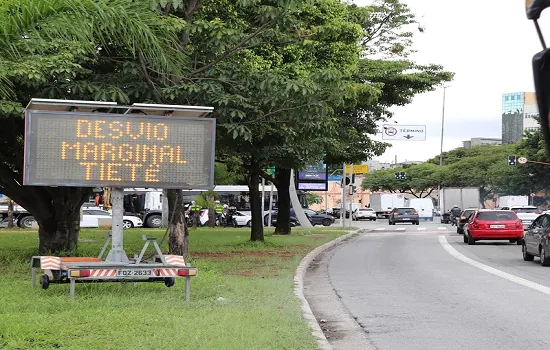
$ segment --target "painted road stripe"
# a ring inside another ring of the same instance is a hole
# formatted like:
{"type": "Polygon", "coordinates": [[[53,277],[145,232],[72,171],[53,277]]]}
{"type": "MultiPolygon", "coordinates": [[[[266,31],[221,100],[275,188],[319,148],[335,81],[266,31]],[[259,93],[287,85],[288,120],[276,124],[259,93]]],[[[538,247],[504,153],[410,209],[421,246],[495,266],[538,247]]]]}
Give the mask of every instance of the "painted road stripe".
{"type": "Polygon", "coordinates": [[[447,227],[440,227],[436,228],[439,230],[447,230],[447,227]]]}
{"type": "Polygon", "coordinates": [[[394,230],[399,232],[402,231],[406,231],[406,228],[397,228],[394,230]]]}
{"type": "Polygon", "coordinates": [[[540,284],[524,279],[489,266],[469,258],[460,253],[448,243],[447,238],[443,235],[439,235],[439,241],[445,250],[454,257],[464,262],[480,269],[489,273],[532,289],[541,292],[545,294],[550,295],[550,288],[540,284]]]}
{"type": "Polygon", "coordinates": [[[424,227],[422,228],[417,228],[418,231],[424,231],[427,229],[424,227]]]}
{"type": "Polygon", "coordinates": [[[378,228],[374,229],[374,231],[383,231],[387,229],[385,228],[378,228]]]}

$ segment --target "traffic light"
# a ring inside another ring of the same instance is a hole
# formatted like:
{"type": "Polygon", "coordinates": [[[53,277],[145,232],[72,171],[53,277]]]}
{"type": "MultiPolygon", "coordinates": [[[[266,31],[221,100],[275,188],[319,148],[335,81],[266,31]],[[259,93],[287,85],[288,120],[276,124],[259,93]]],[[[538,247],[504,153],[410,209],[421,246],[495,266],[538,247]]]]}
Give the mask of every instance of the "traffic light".
{"type": "Polygon", "coordinates": [[[405,180],[406,178],[406,173],[404,172],[396,172],[395,174],[395,178],[398,180],[405,180]]]}
{"type": "Polygon", "coordinates": [[[517,164],[517,159],[515,155],[509,155],[508,158],[508,165],[511,166],[516,166],[517,164]]]}
{"type": "Polygon", "coordinates": [[[351,179],[350,178],[346,176],[346,177],[342,179],[342,184],[345,184],[346,186],[350,184],[351,183],[351,179]]]}

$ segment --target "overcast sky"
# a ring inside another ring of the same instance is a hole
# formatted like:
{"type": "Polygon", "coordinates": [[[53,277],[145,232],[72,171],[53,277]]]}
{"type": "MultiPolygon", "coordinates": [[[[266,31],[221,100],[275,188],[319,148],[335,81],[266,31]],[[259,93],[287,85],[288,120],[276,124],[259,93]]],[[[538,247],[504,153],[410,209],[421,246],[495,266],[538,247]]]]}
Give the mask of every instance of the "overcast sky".
{"type": "MultiPolygon", "coordinates": [[[[445,69],[455,73],[455,79],[446,88],[444,151],[461,146],[461,141],[476,137],[501,137],[501,94],[511,92],[534,91],[531,67],[531,57],[542,49],[533,24],[525,18],[524,0],[471,0],[451,1],[429,0],[400,0],[408,5],[426,30],[416,35],[414,47],[419,51],[411,57],[416,61],[423,64],[434,63],[443,65],[445,69]]],[[[423,142],[401,141],[391,141],[392,145],[379,160],[391,162],[397,154],[398,162],[405,161],[425,160],[439,154],[440,144],[443,89],[439,88],[435,91],[417,96],[411,105],[392,109],[399,124],[427,125],[427,140],[423,142]]],[[[541,18],[543,33],[550,35],[550,8],[541,18]]],[[[369,5],[373,0],[353,0],[358,5],[369,5]]]]}

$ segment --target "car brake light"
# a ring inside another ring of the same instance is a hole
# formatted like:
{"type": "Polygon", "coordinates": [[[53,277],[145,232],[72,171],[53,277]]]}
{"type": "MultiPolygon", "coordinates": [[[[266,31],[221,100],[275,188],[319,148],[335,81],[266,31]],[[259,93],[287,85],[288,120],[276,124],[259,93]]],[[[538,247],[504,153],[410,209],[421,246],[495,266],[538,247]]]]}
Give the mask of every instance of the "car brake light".
{"type": "Polygon", "coordinates": [[[518,220],[516,223],[516,228],[523,228],[523,225],[521,220],[518,220]]]}
{"type": "Polygon", "coordinates": [[[479,226],[477,222],[474,221],[469,225],[474,228],[478,228],[479,226]]]}
{"type": "Polygon", "coordinates": [[[541,214],[541,212],[540,211],[536,211],[535,214],[541,214]]]}

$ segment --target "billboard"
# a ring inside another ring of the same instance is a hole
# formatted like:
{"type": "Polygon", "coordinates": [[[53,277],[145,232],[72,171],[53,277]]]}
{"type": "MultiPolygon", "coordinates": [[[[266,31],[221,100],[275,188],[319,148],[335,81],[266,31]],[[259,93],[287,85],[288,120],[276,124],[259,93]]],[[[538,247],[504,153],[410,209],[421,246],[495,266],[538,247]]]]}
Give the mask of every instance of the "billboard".
{"type": "Polygon", "coordinates": [[[315,164],[307,166],[302,171],[298,171],[297,182],[297,187],[299,190],[328,191],[328,170],[324,162],[320,162],[315,164]]]}
{"type": "Polygon", "coordinates": [[[167,117],[143,115],[95,113],[80,113],[28,110],[26,117],[25,136],[24,185],[110,187],[200,188],[205,189],[213,187],[215,140],[215,119],[206,118],[167,117]]]}

